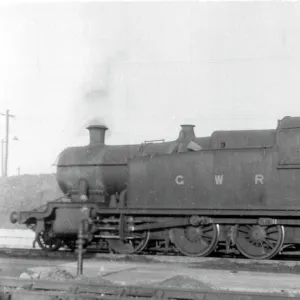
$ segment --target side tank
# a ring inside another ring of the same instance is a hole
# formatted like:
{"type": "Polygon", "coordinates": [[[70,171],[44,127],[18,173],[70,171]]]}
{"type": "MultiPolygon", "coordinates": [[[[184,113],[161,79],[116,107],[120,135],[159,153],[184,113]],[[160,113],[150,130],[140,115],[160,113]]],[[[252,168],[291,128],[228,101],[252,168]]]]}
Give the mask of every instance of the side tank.
{"type": "Polygon", "coordinates": [[[171,153],[188,151],[189,146],[192,151],[202,148],[201,143],[206,144],[205,138],[196,139],[192,125],[181,125],[181,130],[178,139],[172,142],[150,143],[146,143],[139,145],[118,145],[110,146],[105,144],[105,133],[108,128],[101,125],[92,125],[88,127],[90,137],[90,141],[89,145],[82,147],[74,147],[66,148],[59,156],[57,164],[57,181],[63,193],[69,196],[72,201],[79,201],[86,200],[99,202],[104,200],[104,195],[110,195],[120,193],[126,186],[128,176],[127,165],[128,159],[138,156],[151,156],[171,153]]]}
{"type": "Polygon", "coordinates": [[[266,215],[270,215],[270,210],[281,211],[287,218],[289,209],[299,217],[300,203],[300,117],[285,117],[278,122],[277,129],[222,131],[215,131],[211,136],[211,149],[206,149],[202,151],[191,153],[182,153],[174,155],[163,155],[152,158],[144,157],[135,158],[128,163],[129,173],[128,206],[132,208],[155,209],[203,209],[228,209],[248,211],[255,209],[264,210],[266,215]]]}

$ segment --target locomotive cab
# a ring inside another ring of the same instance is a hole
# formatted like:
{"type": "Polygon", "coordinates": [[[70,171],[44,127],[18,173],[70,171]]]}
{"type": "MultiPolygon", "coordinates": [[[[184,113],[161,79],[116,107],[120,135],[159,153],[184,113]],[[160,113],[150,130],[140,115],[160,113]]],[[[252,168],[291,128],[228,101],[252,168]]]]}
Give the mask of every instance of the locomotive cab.
{"type": "Polygon", "coordinates": [[[300,118],[298,117],[296,118],[286,117],[278,122],[277,133],[278,155],[278,163],[280,168],[300,168],[300,118]]]}

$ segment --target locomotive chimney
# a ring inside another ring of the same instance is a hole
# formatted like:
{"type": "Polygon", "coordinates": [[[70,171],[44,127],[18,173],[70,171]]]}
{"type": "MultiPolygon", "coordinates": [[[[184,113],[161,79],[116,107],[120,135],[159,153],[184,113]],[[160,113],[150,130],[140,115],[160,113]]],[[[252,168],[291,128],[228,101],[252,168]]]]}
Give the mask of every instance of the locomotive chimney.
{"type": "Polygon", "coordinates": [[[196,127],[193,125],[181,125],[181,129],[182,128],[179,135],[178,141],[189,140],[191,141],[195,139],[194,127],[196,127]]]}
{"type": "Polygon", "coordinates": [[[91,125],[86,128],[89,130],[90,138],[90,145],[103,144],[105,143],[105,132],[108,128],[106,126],[100,125],[91,125]]]}

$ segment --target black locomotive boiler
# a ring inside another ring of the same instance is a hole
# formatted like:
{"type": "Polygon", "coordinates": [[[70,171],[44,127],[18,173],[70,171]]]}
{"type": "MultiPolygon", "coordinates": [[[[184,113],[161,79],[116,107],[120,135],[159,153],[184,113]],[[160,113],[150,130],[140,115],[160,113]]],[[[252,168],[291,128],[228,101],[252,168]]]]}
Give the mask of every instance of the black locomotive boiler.
{"type": "Polygon", "coordinates": [[[188,256],[207,256],[224,243],[235,248],[248,259],[270,259],[289,246],[296,249],[300,244],[300,117],[286,117],[279,121],[276,129],[257,130],[216,131],[209,137],[195,137],[193,125],[182,125],[178,139],[172,142],[153,143],[137,145],[109,146],[105,144],[105,132],[107,128],[103,126],[89,126],[90,142],[88,146],[67,148],[60,154],[57,166],[57,180],[68,201],[50,201],[45,208],[31,211],[13,212],[10,219],[14,223],[19,222],[35,230],[39,244],[45,249],[56,250],[64,244],[73,246],[83,215],[89,217],[88,242],[96,240],[107,241],[109,248],[118,253],[137,253],[154,245],[158,247],[173,245],[181,253],[188,256]]]}

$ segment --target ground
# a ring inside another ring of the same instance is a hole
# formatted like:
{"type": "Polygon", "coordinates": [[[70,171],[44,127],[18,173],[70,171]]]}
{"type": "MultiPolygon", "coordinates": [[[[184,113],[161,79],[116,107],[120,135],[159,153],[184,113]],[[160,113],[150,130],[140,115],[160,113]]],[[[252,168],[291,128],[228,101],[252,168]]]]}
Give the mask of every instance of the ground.
{"type": "MultiPolygon", "coordinates": [[[[136,261],[123,259],[109,259],[100,256],[88,259],[85,259],[83,265],[83,277],[92,282],[102,282],[114,283],[124,285],[156,285],[164,287],[179,287],[204,290],[225,290],[249,292],[282,292],[292,294],[300,294],[299,279],[299,274],[268,272],[264,271],[264,263],[259,271],[228,269],[217,269],[209,268],[209,264],[222,264],[222,260],[217,258],[203,259],[205,258],[184,261],[179,259],[174,258],[172,263],[169,258],[162,257],[157,260],[149,260],[141,259],[136,261]]],[[[44,279],[57,281],[75,279],[77,275],[77,263],[75,259],[69,260],[38,259],[32,260],[27,258],[23,259],[0,258],[0,276],[20,276],[24,278],[44,279]]],[[[233,267],[235,260],[227,260],[227,264],[231,263],[233,267]]],[[[289,265],[293,264],[299,265],[299,263],[292,262],[282,263],[289,265]]],[[[254,262],[248,261],[245,265],[251,266],[254,262]]],[[[273,265],[277,263],[273,261],[273,265]]]]}

